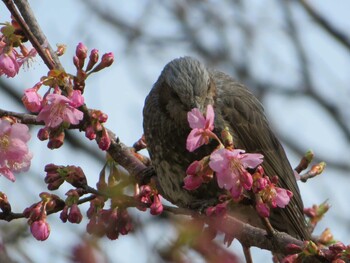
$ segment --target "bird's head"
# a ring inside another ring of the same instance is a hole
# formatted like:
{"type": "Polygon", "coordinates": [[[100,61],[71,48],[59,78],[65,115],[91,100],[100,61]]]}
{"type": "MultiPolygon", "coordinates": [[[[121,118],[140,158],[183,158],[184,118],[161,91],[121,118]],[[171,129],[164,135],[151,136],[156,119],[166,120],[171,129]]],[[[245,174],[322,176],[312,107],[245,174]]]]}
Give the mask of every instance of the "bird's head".
{"type": "Polygon", "coordinates": [[[189,57],[183,57],[181,58],[175,59],[167,64],[164,68],[158,81],[161,86],[159,95],[160,105],[165,108],[168,112],[170,111],[174,114],[181,115],[183,111],[186,113],[192,109],[197,108],[204,113],[208,104],[214,104],[215,89],[215,85],[211,78],[209,73],[205,66],[196,59],[189,57]]]}

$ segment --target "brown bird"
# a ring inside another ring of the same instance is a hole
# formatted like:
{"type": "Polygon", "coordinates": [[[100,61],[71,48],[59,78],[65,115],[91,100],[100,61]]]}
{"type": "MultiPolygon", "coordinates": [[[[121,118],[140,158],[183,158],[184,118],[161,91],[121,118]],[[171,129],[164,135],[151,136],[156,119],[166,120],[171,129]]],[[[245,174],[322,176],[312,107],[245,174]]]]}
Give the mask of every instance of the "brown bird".
{"type": "MultiPolygon", "coordinates": [[[[217,186],[216,180],[212,180],[194,191],[188,191],[183,188],[187,168],[193,161],[198,160],[211,153],[215,147],[215,142],[208,145],[203,145],[192,153],[186,150],[186,139],[191,130],[187,120],[187,112],[194,108],[198,108],[203,114],[208,104],[213,105],[215,113],[214,132],[219,136],[224,127],[228,127],[233,137],[235,148],[243,149],[249,153],[260,153],[264,155],[264,161],[262,165],[266,174],[270,177],[277,175],[279,179],[279,186],[293,192],[293,197],[285,209],[273,209],[270,220],[273,227],[300,239],[310,239],[303,214],[303,205],[293,170],[280,143],[272,131],[265,116],[261,103],[243,85],[238,83],[231,77],[221,72],[209,70],[205,66],[195,59],[190,57],[182,57],[174,60],[167,64],[146,99],[143,111],[144,120],[143,124],[145,137],[152,164],[156,172],[163,196],[168,200],[178,206],[194,209],[204,208],[215,204],[219,195],[224,191],[217,186]]],[[[245,220],[253,224],[259,219],[254,209],[250,208],[250,212],[243,212],[245,220]]]]}

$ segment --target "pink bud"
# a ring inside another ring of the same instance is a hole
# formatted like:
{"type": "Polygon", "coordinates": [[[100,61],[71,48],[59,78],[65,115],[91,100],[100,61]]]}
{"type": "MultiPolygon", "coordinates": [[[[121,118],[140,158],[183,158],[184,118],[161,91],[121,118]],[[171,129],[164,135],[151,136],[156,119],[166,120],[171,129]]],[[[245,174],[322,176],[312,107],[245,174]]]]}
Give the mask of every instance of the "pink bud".
{"type": "Polygon", "coordinates": [[[160,198],[158,194],[157,194],[153,196],[153,200],[154,198],[152,205],[150,207],[150,213],[153,215],[157,215],[161,214],[163,210],[163,206],[160,200],[160,198]]]}
{"type": "Polygon", "coordinates": [[[49,137],[49,132],[47,128],[45,127],[46,128],[41,128],[38,132],[37,136],[39,140],[43,141],[48,139],[49,137]]]}
{"type": "Polygon", "coordinates": [[[102,56],[101,63],[104,67],[109,67],[114,61],[114,56],[112,52],[108,52],[110,53],[106,53],[102,56]]]}
{"type": "Polygon", "coordinates": [[[94,65],[98,62],[99,56],[99,51],[96,49],[92,49],[89,57],[89,61],[87,67],[86,66],[86,71],[88,71],[92,69],[94,65]]]}
{"type": "Polygon", "coordinates": [[[68,215],[68,220],[69,222],[79,224],[82,220],[82,215],[79,208],[77,204],[73,204],[70,208],[70,211],[68,215]]]}
{"type": "Polygon", "coordinates": [[[100,140],[98,145],[101,150],[108,150],[110,146],[111,142],[111,141],[108,134],[107,130],[104,128],[102,131],[102,136],[100,140]]]}
{"type": "Polygon", "coordinates": [[[83,60],[87,57],[87,53],[88,49],[87,48],[84,44],[80,42],[77,46],[76,49],[76,56],[80,59],[78,60],[83,60]]]}
{"type": "Polygon", "coordinates": [[[66,204],[60,214],[60,218],[64,223],[67,222],[68,216],[68,207],[66,204]]]}
{"type": "Polygon", "coordinates": [[[267,204],[263,203],[264,202],[259,202],[258,204],[257,202],[256,209],[260,216],[265,217],[269,217],[270,213],[270,209],[267,204]]]}
{"type": "Polygon", "coordinates": [[[92,140],[96,138],[96,134],[95,131],[92,126],[88,126],[85,131],[85,135],[88,139],[92,140]]]}
{"type": "Polygon", "coordinates": [[[32,234],[37,240],[42,241],[46,240],[49,236],[50,232],[50,227],[48,223],[44,220],[42,219],[38,221],[34,221],[30,226],[30,229],[32,234]]]}

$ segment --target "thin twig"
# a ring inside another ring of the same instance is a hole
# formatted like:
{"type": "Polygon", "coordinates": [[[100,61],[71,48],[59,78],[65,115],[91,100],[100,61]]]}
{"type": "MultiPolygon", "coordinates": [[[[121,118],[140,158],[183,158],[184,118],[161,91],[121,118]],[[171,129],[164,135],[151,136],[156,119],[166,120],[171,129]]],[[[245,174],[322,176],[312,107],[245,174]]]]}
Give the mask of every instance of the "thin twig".
{"type": "Polygon", "coordinates": [[[309,4],[307,0],[299,0],[299,1],[301,5],[304,9],[315,21],[318,25],[328,33],[336,40],[342,45],[345,47],[348,52],[350,52],[350,40],[347,36],[337,29],[328,21],[320,14],[309,4]]]}
{"type": "Polygon", "coordinates": [[[58,57],[50,45],[44,33],[43,33],[27,0],[14,0],[15,3],[23,18],[26,23],[27,28],[26,29],[27,34],[31,34],[29,39],[33,45],[33,41],[39,42],[39,46],[34,46],[42,58],[49,69],[58,69],[62,70],[63,68],[60,62],[58,57]],[[50,63],[51,67],[48,65],[50,63]]]}

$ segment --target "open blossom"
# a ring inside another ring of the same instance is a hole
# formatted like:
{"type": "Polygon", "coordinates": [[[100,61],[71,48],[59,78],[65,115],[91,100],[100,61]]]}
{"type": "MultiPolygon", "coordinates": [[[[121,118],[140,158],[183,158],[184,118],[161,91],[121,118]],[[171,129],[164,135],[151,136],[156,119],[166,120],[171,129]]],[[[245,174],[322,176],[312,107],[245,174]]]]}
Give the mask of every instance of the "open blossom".
{"type": "Polygon", "coordinates": [[[243,153],[246,151],[239,149],[230,150],[228,149],[222,148],[215,151],[210,155],[210,160],[209,165],[212,170],[216,172],[217,181],[220,188],[223,188],[231,191],[231,193],[234,199],[238,199],[242,193],[243,189],[250,190],[252,186],[253,180],[251,174],[245,169],[250,168],[254,168],[263,162],[263,155],[259,154],[255,154],[243,153]]]}
{"type": "Polygon", "coordinates": [[[257,193],[261,199],[256,205],[256,209],[259,214],[264,217],[268,217],[270,213],[270,207],[274,208],[278,207],[283,208],[289,203],[291,198],[292,198],[293,194],[290,190],[284,189],[276,186],[275,183],[271,182],[269,178],[265,176],[266,177],[259,178],[259,180],[265,180],[265,186],[263,189],[259,189],[257,193]]]}
{"type": "Polygon", "coordinates": [[[212,130],[214,129],[214,111],[212,105],[208,105],[205,118],[203,115],[197,108],[192,109],[187,115],[188,120],[189,124],[192,129],[187,139],[186,147],[188,151],[192,152],[204,144],[209,143],[209,139],[213,136],[212,130]]]}
{"type": "Polygon", "coordinates": [[[30,139],[30,135],[28,131],[28,127],[26,125],[17,123],[12,124],[6,120],[0,119],[0,173],[12,181],[15,181],[15,177],[13,173],[18,173],[29,169],[32,156],[28,149],[27,143],[30,139]]]}
{"type": "Polygon", "coordinates": [[[54,128],[59,126],[62,122],[66,122],[70,124],[78,124],[83,118],[83,113],[75,108],[80,106],[85,102],[82,96],[80,91],[74,90],[72,95],[69,98],[59,94],[50,94],[46,96],[47,103],[40,112],[37,117],[37,121],[44,121],[46,126],[54,128]]]}
{"type": "Polygon", "coordinates": [[[244,154],[245,150],[238,149],[231,150],[223,148],[216,151],[211,154],[210,159],[209,165],[216,173],[219,187],[224,188],[228,190],[231,189],[238,179],[246,172],[246,168],[254,168],[262,163],[263,156],[260,154],[244,154]]]}

